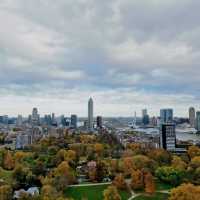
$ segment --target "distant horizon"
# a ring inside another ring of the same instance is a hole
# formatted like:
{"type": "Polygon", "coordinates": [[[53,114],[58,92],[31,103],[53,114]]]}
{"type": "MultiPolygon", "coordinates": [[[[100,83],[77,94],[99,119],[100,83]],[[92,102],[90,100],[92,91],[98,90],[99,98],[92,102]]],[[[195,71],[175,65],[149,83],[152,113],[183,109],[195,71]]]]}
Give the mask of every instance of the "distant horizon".
{"type": "MultiPolygon", "coordinates": [[[[63,115],[66,117],[69,117],[74,114],[78,116],[80,118],[86,118],[89,116],[85,115],[80,115],[74,112],[70,113],[69,112],[57,113],[53,111],[51,113],[50,111],[46,112],[41,112],[41,110],[39,107],[33,106],[29,113],[19,113],[15,114],[1,113],[0,111],[0,116],[4,116],[7,115],[12,118],[12,117],[17,119],[18,115],[22,115],[24,118],[28,118],[28,116],[32,114],[32,110],[33,108],[37,108],[38,110],[38,115],[39,113],[40,117],[44,117],[46,115],[51,115],[53,112],[57,118],[63,115]]],[[[189,108],[194,106],[190,106],[186,111],[186,114],[184,115],[177,115],[175,109],[171,107],[164,107],[160,108],[158,112],[157,111],[155,115],[155,113],[150,111],[146,106],[145,109],[147,109],[149,117],[159,117],[160,115],[160,109],[169,109],[167,108],[173,109],[173,113],[174,117],[176,117],[181,118],[181,117],[185,118],[189,118],[189,108]]],[[[94,117],[101,116],[105,118],[134,118],[135,112],[134,110],[132,115],[104,115],[103,113],[99,114],[94,112],[94,117]]],[[[137,118],[141,118],[142,116],[142,109],[136,113],[137,118]]],[[[195,108],[195,112],[200,111],[200,108],[199,110],[194,107],[195,108]]]]}

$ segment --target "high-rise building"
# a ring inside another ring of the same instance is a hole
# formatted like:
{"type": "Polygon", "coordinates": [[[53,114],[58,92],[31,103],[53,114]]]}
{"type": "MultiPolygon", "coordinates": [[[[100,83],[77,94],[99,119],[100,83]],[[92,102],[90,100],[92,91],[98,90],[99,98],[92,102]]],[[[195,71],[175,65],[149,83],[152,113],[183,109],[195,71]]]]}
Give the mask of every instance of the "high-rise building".
{"type": "Polygon", "coordinates": [[[148,125],[149,123],[149,115],[145,115],[142,120],[144,125],[148,125]]]}
{"type": "Polygon", "coordinates": [[[91,97],[88,102],[88,128],[90,131],[93,130],[93,100],[91,97]]]}
{"type": "Polygon", "coordinates": [[[52,126],[57,126],[57,121],[56,120],[55,113],[52,113],[52,118],[51,116],[52,122],[52,126]]]}
{"type": "Polygon", "coordinates": [[[16,123],[17,126],[22,126],[23,120],[22,115],[18,115],[16,123]]]}
{"type": "Polygon", "coordinates": [[[44,118],[44,124],[48,126],[51,126],[52,124],[52,122],[51,115],[45,115],[44,118]]]}
{"type": "Polygon", "coordinates": [[[66,126],[66,119],[64,115],[61,115],[60,118],[60,123],[62,126],[66,126]]]}
{"type": "Polygon", "coordinates": [[[175,124],[171,123],[164,123],[166,124],[161,124],[160,131],[160,147],[165,149],[169,151],[175,151],[176,149],[176,139],[175,128],[175,124]]]}
{"type": "Polygon", "coordinates": [[[33,108],[31,119],[32,126],[33,125],[39,125],[40,121],[40,116],[39,116],[37,108],[33,108]]]}
{"type": "Polygon", "coordinates": [[[160,112],[160,124],[167,123],[172,123],[173,121],[173,109],[161,109],[160,112]]]}
{"type": "Polygon", "coordinates": [[[142,112],[142,121],[143,125],[148,125],[149,123],[149,116],[147,112],[147,109],[143,109],[142,112]]]}
{"type": "Polygon", "coordinates": [[[197,131],[200,131],[200,111],[197,111],[196,114],[196,127],[197,131]]]}
{"type": "Polygon", "coordinates": [[[71,127],[75,129],[77,128],[77,125],[78,119],[77,115],[71,115],[71,127]]]}
{"type": "Polygon", "coordinates": [[[148,114],[147,111],[147,109],[143,109],[142,112],[142,117],[143,117],[148,114]]]}
{"type": "Polygon", "coordinates": [[[189,118],[190,126],[193,128],[195,128],[195,108],[191,107],[189,109],[189,118]]]}
{"type": "Polygon", "coordinates": [[[157,118],[155,116],[151,118],[151,125],[155,127],[157,126],[157,118]]]}
{"type": "Polygon", "coordinates": [[[102,128],[103,126],[103,120],[101,116],[97,116],[97,128],[102,128]]]}

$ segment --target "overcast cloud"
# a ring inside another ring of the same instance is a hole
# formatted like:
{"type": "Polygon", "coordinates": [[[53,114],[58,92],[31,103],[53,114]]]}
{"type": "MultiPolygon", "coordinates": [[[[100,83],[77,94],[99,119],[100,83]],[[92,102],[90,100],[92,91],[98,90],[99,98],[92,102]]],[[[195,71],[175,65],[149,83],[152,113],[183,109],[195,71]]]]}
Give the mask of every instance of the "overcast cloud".
{"type": "Polygon", "coordinates": [[[91,95],[95,100],[95,115],[100,114],[104,116],[132,116],[135,109],[138,113],[143,108],[148,108],[150,114],[158,114],[160,108],[171,107],[175,109],[175,115],[187,116],[188,106],[195,106],[198,110],[200,103],[200,69],[199,65],[200,61],[200,1],[196,0],[98,0],[61,0],[57,1],[49,0],[0,0],[0,114],[16,115],[20,113],[26,115],[31,112],[32,107],[37,106],[41,114],[53,112],[57,114],[67,114],[76,113],[80,116],[87,116],[87,100],[91,95]]]}

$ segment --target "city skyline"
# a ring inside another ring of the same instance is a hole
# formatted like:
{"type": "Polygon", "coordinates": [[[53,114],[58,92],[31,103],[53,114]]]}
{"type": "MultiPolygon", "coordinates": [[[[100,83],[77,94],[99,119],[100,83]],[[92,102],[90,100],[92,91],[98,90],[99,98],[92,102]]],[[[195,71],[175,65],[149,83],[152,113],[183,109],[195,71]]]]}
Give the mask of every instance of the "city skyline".
{"type": "MultiPolygon", "coordinates": [[[[40,110],[40,108],[35,106],[31,108],[32,110],[28,113],[26,114],[18,113],[15,115],[8,115],[8,113],[0,113],[0,116],[19,117],[19,116],[22,117],[22,116],[26,118],[32,116],[37,115],[40,117],[44,117],[49,115],[51,116],[52,115],[57,117],[68,116],[68,117],[73,116],[77,116],[81,118],[87,118],[89,122],[91,120],[88,118],[92,118],[101,116],[108,117],[134,117],[132,118],[138,117],[142,119],[143,119],[145,115],[149,117],[160,117],[164,114],[161,112],[165,111],[169,112],[168,111],[172,112],[172,118],[177,117],[189,118],[188,119],[190,124],[191,124],[190,119],[191,121],[191,113],[190,108],[194,109],[194,114],[195,116],[197,112],[200,112],[200,109],[197,109],[193,107],[189,107],[186,113],[186,115],[182,116],[177,115],[175,110],[172,108],[167,107],[163,108],[160,108],[158,112],[154,113],[146,107],[140,110],[137,111],[139,112],[134,111],[133,115],[128,115],[122,116],[118,115],[108,116],[104,115],[100,115],[100,113],[96,112],[95,112],[97,107],[95,105],[95,110],[93,107],[94,102],[92,97],[90,97],[87,102],[87,108],[85,105],[87,112],[86,111],[85,115],[79,115],[76,113],[71,112],[63,113],[55,113],[53,110],[52,112],[50,111],[45,112],[40,110]]],[[[194,121],[195,121],[195,119],[193,119],[194,121]]],[[[193,122],[193,123],[194,124],[195,122],[193,122]]]]}
{"type": "Polygon", "coordinates": [[[200,2],[194,0],[170,1],[164,2],[160,0],[139,1],[133,0],[99,1],[79,0],[75,2],[71,0],[63,0],[53,3],[49,0],[37,2],[30,0],[28,4],[25,0],[10,1],[2,0],[0,4],[0,22],[4,25],[0,32],[0,113],[12,115],[22,114],[27,115],[33,107],[38,107],[43,113],[54,112],[58,114],[67,113],[75,113],[86,116],[87,112],[85,105],[89,96],[93,96],[97,105],[96,112],[101,115],[108,116],[132,116],[135,110],[139,113],[141,109],[147,106],[150,113],[158,113],[160,108],[171,107],[175,110],[178,116],[187,116],[187,108],[193,106],[198,110],[200,106],[200,95],[198,86],[200,82],[199,60],[200,58],[199,33],[200,28],[198,19],[200,15],[199,10],[200,2]]]}

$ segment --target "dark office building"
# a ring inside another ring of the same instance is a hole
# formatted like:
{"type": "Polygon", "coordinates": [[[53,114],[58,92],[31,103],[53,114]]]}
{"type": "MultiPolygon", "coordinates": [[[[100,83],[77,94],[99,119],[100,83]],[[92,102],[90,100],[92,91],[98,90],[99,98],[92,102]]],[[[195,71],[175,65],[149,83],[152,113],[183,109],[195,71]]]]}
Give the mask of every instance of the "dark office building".
{"type": "Polygon", "coordinates": [[[175,124],[171,123],[165,123],[167,124],[162,124],[160,128],[160,147],[165,149],[169,151],[175,151],[176,149],[176,139],[175,128],[175,124]]]}
{"type": "Polygon", "coordinates": [[[103,126],[103,120],[101,116],[97,116],[97,128],[102,128],[103,126]]]}
{"type": "Polygon", "coordinates": [[[142,123],[145,125],[148,125],[150,120],[149,119],[149,115],[144,115],[142,119],[142,123]]]}

